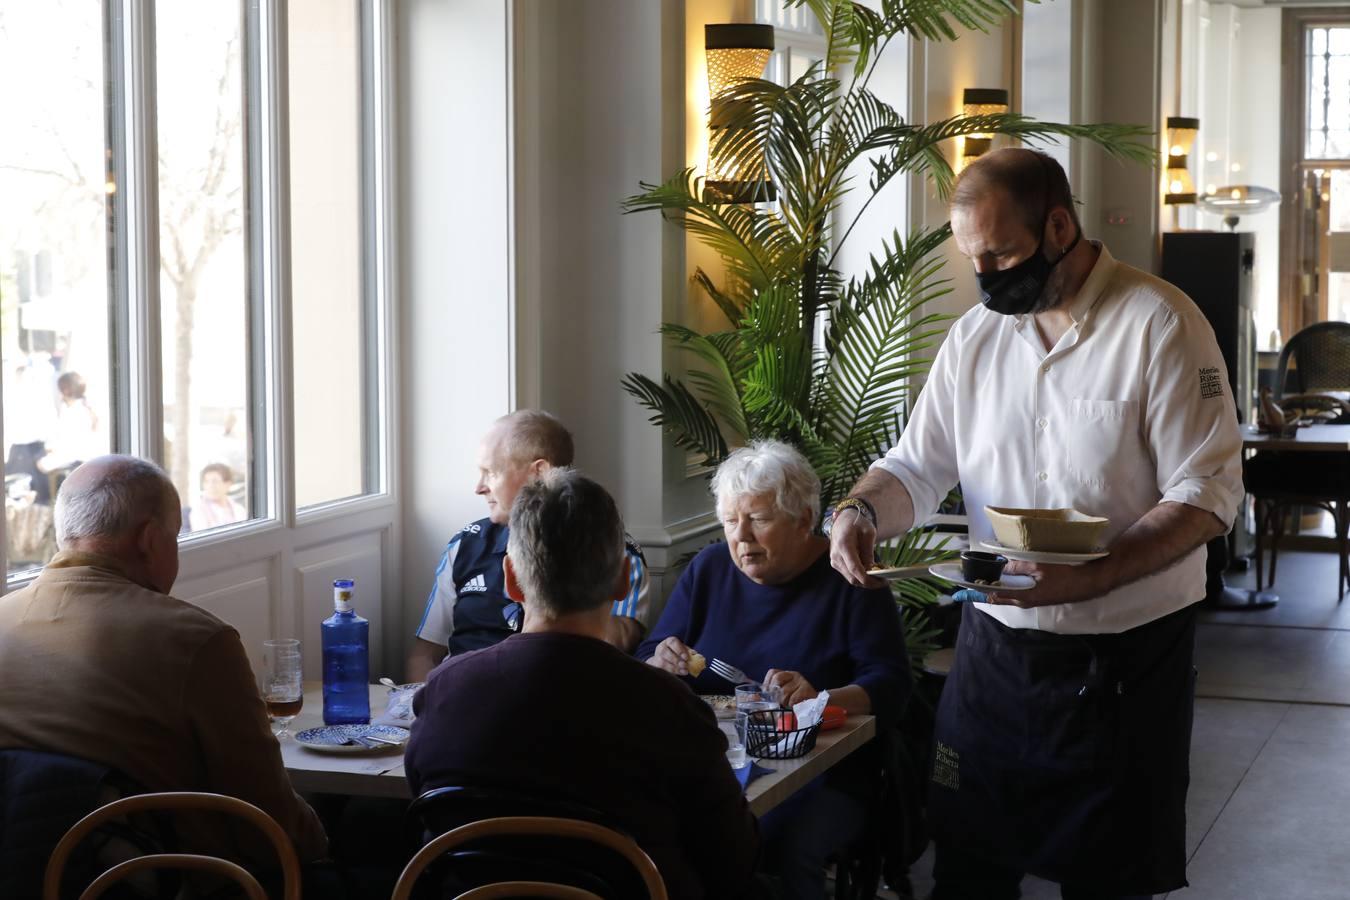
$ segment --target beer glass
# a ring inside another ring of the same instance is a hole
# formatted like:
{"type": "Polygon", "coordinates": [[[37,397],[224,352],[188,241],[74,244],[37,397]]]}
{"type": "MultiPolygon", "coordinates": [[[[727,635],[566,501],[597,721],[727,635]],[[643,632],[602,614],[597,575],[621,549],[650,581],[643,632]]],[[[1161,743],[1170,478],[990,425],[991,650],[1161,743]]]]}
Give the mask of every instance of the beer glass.
{"type": "Polygon", "coordinates": [[[275,734],[279,740],[284,740],[289,734],[287,726],[301,710],[303,702],[303,680],[300,641],[293,639],[264,640],[263,649],[263,671],[261,679],[261,691],[275,734]]]}

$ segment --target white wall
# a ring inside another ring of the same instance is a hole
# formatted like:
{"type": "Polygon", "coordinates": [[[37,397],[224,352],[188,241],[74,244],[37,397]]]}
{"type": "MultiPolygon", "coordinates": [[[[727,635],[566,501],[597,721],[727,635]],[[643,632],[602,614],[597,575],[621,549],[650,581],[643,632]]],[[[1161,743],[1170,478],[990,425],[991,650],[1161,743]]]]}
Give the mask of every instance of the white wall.
{"type": "MultiPolygon", "coordinates": [[[[911,50],[911,116],[916,122],[932,122],[961,114],[963,90],[968,87],[996,88],[1009,86],[1012,78],[1007,23],[1002,27],[985,32],[963,30],[955,42],[915,41],[911,50]]],[[[951,292],[929,306],[927,311],[960,315],[979,302],[972,266],[968,260],[958,254],[953,241],[943,244],[944,275],[951,280],[951,292]]],[[[938,196],[933,182],[912,175],[910,182],[910,214],[912,227],[939,228],[949,220],[947,202],[938,196]]],[[[948,159],[953,160],[957,149],[955,142],[948,149],[948,159]]],[[[994,147],[1002,146],[1001,139],[996,139],[994,147]]]]}
{"type": "Polygon", "coordinates": [[[405,574],[400,635],[408,632],[420,616],[438,557],[449,537],[465,524],[485,515],[481,500],[474,495],[477,441],[492,420],[510,410],[512,384],[510,218],[510,93],[508,2],[502,0],[400,0],[397,19],[400,273],[403,354],[400,366],[403,408],[400,461],[403,478],[401,567],[405,574]]]}
{"type": "MultiPolygon", "coordinates": [[[[1162,127],[1162,86],[1163,0],[1092,0],[1085,24],[1083,69],[1095,73],[1099,81],[1085,115],[1086,121],[1138,124],[1160,131],[1162,127]]],[[[1162,174],[1144,165],[1114,161],[1096,148],[1084,148],[1084,154],[1094,172],[1096,188],[1095,208],[1089,207],[1083,223],[1088,234],[1102,239],[1115,258],[1149,272],[1157,272],[1162,174]]]]}

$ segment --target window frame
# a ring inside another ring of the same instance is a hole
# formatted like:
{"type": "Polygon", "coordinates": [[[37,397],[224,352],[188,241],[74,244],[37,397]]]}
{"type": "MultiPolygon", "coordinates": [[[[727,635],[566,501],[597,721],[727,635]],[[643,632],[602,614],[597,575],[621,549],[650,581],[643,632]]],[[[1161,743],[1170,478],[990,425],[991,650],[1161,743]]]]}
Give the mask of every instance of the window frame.
{"type": "MultiPolygon", "coordinates": [[[[397,386],[393,363],[397,360],[396,201],[395,13],[393,0],[346,0],[356,6],[358,24],[361,164],[360,211],[361,294],[362,493],[297,509],[290,266],[287,0],[240,0],[240,48],[243,85],[246,273],[250,519],[178,538],[182,553],[198,553],[277,532],[394,506],[397,501],[397,386]]],[[[113,450],[164,463],[156,96],[154,0],[104,0],[105,145],[111,153],[110,175],[117,185],[106,212],[111,226],[109,286],[110,434],[113,450]]],[[[6,592],[26,585],[42,568],[8,572],[7,540],[0,542],[6,592]]]]}

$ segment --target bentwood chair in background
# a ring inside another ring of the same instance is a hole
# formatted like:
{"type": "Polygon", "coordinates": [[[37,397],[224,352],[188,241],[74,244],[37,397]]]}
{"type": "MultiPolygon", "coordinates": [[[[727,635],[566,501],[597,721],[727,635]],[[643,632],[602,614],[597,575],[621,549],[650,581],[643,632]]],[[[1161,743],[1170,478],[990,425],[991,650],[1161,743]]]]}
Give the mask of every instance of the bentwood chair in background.
{"type": "MultiPolygon", "coordinates": [[[[1302,452],[1286,453],[1262,451],[1244,462],[1244,484],[1255,500],[1257,588],[1262,588],[1263,560],[1267,537],[1270,541],[1270,585],[1274,584],[1280,539],[1290,514],[1302,506],[1326,509],[1335,523],[1340,565],[1337,585],[1338,603],[1350,585],[1350,456],[1343,453],[1302,452]]],[[[1321,423],[1350,424],[1350,322],[1325,322],[1311,325],[1292,336],[1280,354],[1273,393],[1277,405],[1304,418],[1321,423]]]]}
{"type": "MultiPolygon", "coordinates": [[[[42,900],[60,900],[62,883],[68,861],[81,842],[108,822],[151,812],[170,811],[233,815],[253,825],[273,844],[279,858],[283,900],[300,900],[300,868],[296,852],[284,830],[262,810],[242,800],[218,794],[191,792],[138,794],[106,804],[78,821],[58,843],[47,865],[43,885],[42,900]]],[[[266,895],[254,876],[234,863],[214,857],[196,854],[154,853],[118,863],[98,877],[81,896],[81,900],[92,900],[117,882],[148,870],[174,869],[213,873],[234,880],[251,900],[265,900],[266,895]]]]}
{"type": "MultiPolygon", "coordinates": [[[[511,877],[516,885],[521,883],[517,874],[505,876],[506,872],[519,873],[538,848],[550,846],[560,850],[585,846],[600,848],[622,860],[638,878],[642,894],[627,888],[616,894],[611,889],[592,890],[588,887],[580,888],[566,881],[551,883],[573,888],[572,894],[483,893],[485,887],[506,890],[506,885],[480,885],[458,894],[458,898],[505,896],[564,896],[588,898],[620,898],[637,900],[644,895],[652,900],[667,900],[668,896],[662,879],[650,857],[630,838],[612,829],[586,821],[551,817],[501,817],[474,822],[440,835],[422,848],[407,865],[394,890],[392,900],[410,900],[417,881],[428,865],[445,855],[465,857],[476,846],[492,845],[504,866],[502,877],[511,877]],[[530,848],[514,861],[507,860],[510,852],[503,847],[514,841],[524,841],[520,846],[530,848]]],[[[531,877],[527,883],[550,883],[531,877]]]]}
{"type": "MultiPolygon", "coordinates": [[[[524,835],[514,835],[498,839],[486,839],[427,857],[431,869],[423,883],[439,885],[435,897],[453,897],[465,890],[507,878],[534,882],[563,883],[605,897],[625,898],[642,896],[643,880],[623,856],[590,842],[524,835]]],[[[417,832],[416,842],[419,846],[440,835],[483,820],[503,818],[535,818],[577,821],[599,826],[632,842],[621,825],[603,812],[572,800],[534,792],[526,793],[486,781],[429,789],[410,804],[407,815],[409,830],[417,832]]],[[[417,897],[432,896],[425,886],[419,889],[417,897]]]]}

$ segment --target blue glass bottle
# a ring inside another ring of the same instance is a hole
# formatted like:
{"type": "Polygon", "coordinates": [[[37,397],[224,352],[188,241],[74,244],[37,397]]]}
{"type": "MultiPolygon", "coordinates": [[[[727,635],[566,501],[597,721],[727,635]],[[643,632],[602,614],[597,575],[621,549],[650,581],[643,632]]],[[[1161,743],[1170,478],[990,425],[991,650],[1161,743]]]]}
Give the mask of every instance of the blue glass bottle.
{"type": "Polygon", "coordinates": [[[354,581],[341,579],[333,581],[335,613],[321,624],[323,667],[323,717],[325,724],[368,723],[370,718],[369,697],[369,664],[368,659],[369,621],[355,613],[353,607],[354,581]]]}

